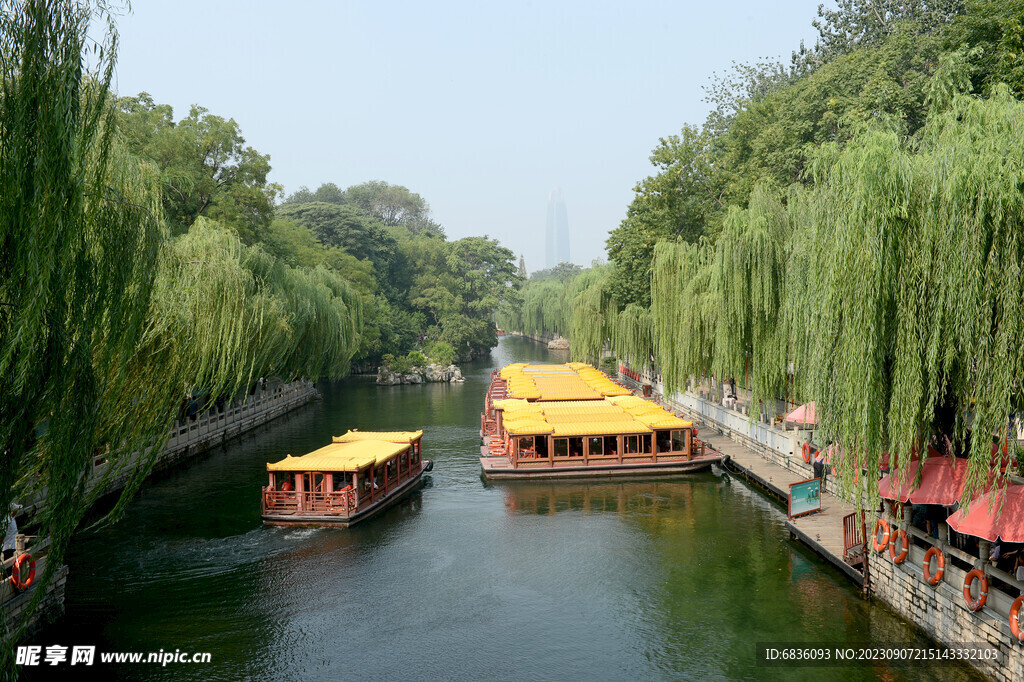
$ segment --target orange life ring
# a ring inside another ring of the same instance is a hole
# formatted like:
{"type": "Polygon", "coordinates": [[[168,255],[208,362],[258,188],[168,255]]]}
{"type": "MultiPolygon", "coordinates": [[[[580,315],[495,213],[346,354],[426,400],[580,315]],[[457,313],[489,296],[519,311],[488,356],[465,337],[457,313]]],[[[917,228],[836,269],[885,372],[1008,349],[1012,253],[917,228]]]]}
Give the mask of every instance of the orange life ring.
{"type": "Polygon", "coordinates": [[[933,546],[927,550],[924,557],[923,568],[924,579],[931,585],[937,585],[942,579],[944,573],[945,561],[944,555],[938,547],[933,546]],[[930,568],[932,556],[937,556],[937,569],[935,574],[931,576],[930,568]]]}
{"type": "Polygon", "coordinates": [[[11,579],[13,586],[19,590],[26,590],[33,584],[36,572],[36,562],[29,553],[23,553],[15,559],[13,566],[11,579]],[[29,570],[29,574],[26,580],[22,583],[21,578],[22,565],[26,561],[28,561],[29,570]]]}
{"type": "Polygon", "coordinates": [[[982,608],[985,604],[987,600],[988,590],[988,583],[987,576],[979,569],[975,568],[968,572],[965,578],[963,590],[964,599],[969,610],[976,611],[982,608]],[[971,587],[975,579],[980,579],[979,596],[977,600],[973,600],[971,596],[971,587]]]}
{"type": "Polygon", "coordinates": [[[909,549],[909,542],[907,534],[903,529],[897,528],[891,535],[889,547],[889,552],[893,563],[898,564],[902,563],[907,557],[909,549]],[[895,548],[897,539],[902,536],[902,548],[899,554],[896,553],[895,548]]]}
{"type": "Polygon", "coordinates": [[[873,533],[873,546],[876,552],[880,553],[884,551],[889,542],[890,534],[890,529],[888,523],[883,519],[878,519],[876,522],[873,533]],[[883,530],[883,535],[880,542],[878,538],[878,532],[880,528],[883,530]]]}
{"type": "Polygon", "coordinates": [[[810,463],[811,459],[810,454],[810,444],[806,442],[802,446],[802,458],[805,463],[810,463]]]}
{"type": "Polygon", "coordinates": [[[1019,621],[1019,613],[1024,602],[1024,594],[1015,599],[1011,606],[1009,614],[1009,623],[1012,635],[1020,641],[1024,641],[1024,629],[1021,628],[1019,621]]]}

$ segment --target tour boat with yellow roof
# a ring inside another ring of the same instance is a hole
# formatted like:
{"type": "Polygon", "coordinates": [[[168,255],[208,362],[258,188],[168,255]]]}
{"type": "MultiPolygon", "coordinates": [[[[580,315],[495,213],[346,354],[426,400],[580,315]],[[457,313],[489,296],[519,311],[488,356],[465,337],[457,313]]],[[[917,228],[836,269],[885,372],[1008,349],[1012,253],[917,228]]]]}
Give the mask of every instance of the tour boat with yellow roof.
{"type": "Polygon", "coordinates": [[[331,526],[347,527],[380,512],[406,496],[422,484],[423,474],[432,470],[432,462],[422,458],[421,441],[423,432],[368,432],[352,430],[341,436],[333,437],[331,444],[299,457],[286,456],[282,461],[267,463],[268,485],[263,488],[262,517],[266,525],[331,526]]]}
{"type": "Polygon", "coordinates": [[[682,419],[654,402],[638,397],[587,363],[571,363],[556,365],[516,363],[493,373],[481,419],[481,435],[484,440],[481,462],[485,477],[494,479],[605,476],[671,475],[705,469],[722,459],[718,453],[706,452],[692,421],[682,419]]]}

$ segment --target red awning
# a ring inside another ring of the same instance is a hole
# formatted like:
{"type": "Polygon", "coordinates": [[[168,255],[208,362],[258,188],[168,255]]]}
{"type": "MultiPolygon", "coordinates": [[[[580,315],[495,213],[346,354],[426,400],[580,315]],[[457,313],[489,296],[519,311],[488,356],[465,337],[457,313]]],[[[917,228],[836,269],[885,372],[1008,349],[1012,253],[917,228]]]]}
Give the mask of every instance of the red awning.
{"type": "Polygon", "coordinates": [[[949,505],[959,500],[963,493],[967,470],[967,460],[949,457],[935,456],[928,458],[922,466],[920,460],[912,460],[903,475],[898,481],[893,479],[894,473],[881,478],[879,482],[879,495],[884,498],[904,502],[911,502],[915,504],[934,504],[949,505]],[[923,467],[920,484],[916,489],[912,487],[918,472],[923,467]]]}
{"type": "Polygon", "coordinates": [[[816,424],[815,402],[812,401],[797,408],[785,416],[785,421],[794,423],[811,424],[816,424]]]}
{"type": "Polygon", "coordinates": [[[991,541],[1000,540],[1013,543],[1024,542],[1024,485],[1008,485],[1005,490],[1005,498],[1000,509],[1000,492],[996,490],[985,494],[973,500],[967,509],[961,509],[948,517],[947,522],[954,531],[991,541]]]}

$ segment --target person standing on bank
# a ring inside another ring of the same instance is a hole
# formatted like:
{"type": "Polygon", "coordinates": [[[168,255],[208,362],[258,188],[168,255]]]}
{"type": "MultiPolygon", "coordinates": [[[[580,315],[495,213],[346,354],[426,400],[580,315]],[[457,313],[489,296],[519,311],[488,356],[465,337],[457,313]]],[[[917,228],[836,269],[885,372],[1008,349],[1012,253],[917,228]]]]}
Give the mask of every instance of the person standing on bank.
{"type": "Polygon", "coordinates": [[[4,561],[11,558],[14,554],[16,550],[16,538],[18,534],[18,529],[15,517],[17,513],[23,506],[12,502],[10,508],[5,534],[2,547],[2,557],[4,561]]]}
{"type": "Polygon", "coordinates": [[[826,470],[823,451],[819,449],[816,453],[812,465],[814,478],[817,478],[821,480],[821,485],[823,491],[825,483],[826,470]]]}

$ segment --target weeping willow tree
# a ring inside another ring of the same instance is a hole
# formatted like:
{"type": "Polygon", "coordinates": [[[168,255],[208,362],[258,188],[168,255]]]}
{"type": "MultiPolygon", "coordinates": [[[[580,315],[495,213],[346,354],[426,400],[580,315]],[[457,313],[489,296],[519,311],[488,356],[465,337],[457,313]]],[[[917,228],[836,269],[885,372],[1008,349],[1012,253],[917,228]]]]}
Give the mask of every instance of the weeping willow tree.
{"type": "Polygon", "coordinates": [[[550,278],[534,282],[530,282],[524,287],[522,305],[522,324],[518,330],[529,334],[542,335],[549,334],[568,335],[571,327],[571,307],[567,298],[568,284],[557,278],[550,278]]]}
{"type": "MultiPolygon", "coordinates": [[[[92,454],[96,434],[103,429],[103,399],[121,394],[132,371],[120,364],[141,340],[163,227],[155,209],[160,205],[156,173],[128,157],[115,142],[108,93],[116,39],[110,30],[97,68],[89,72],[82,60],[91,11],[75,2],[4,2],[0,28],[0,327],[0,374],[4,387],[0,394],[0,508],[6,509],[15,496],[15,483],[32,471],[52,501],[42,520],[42,531],[51,541],[50,558],[40,582],[45,585],[62,563],[63,553],[80,516],[85,467],[92,454]],[[48,424],[42,436],[36,428],[48,424]]],[[[121,443],[136,445],[147,429],[138,424],[118,437],[121,443]]],[[[40,602],[46,590],[37,590],[30,609],[40,602]]]]}
{"type": "MultiPolygon", "coordinates": [[[[97,68],[88,70],[83,58],[92,8],[69,0],[5,2],[0,20],[0,330],[0,450],[0,509],[16,498],[45,490],[46,502],[38,533],[50,540],[49,558],[27,613],[38,606],[80,520],[110,478],[129,469],[132,474],[110,519],[122,510],[161,449],[180,399],[196,389],[212,395],[233,393],[259,375],[275,372],[285,377],[343,376],[358,344],[361,321],[360,301],[345,281],[329,271],[286,268],[257,247],[244,247],[235,234],[203,220],[181,238],[170,242],[162,218],[157,169],[130,156],[118,141],[109,91],[116,36],[109,20],[97,68]],[[87,487],[93,455],[101,449],[110,464],[99,486],[87,487]]],[[[9,648],[3,648],[7,673],[13,670],[9,648]]]]}
{"type": "MultiPolygon", "coordinates": [[[[712,362],[712,373],[723,379],[748,375],[755,399],[772,398],[785,388],[788,365],[786,354],[777,352],[780,343],[784,344],[784,336],[779,323],[784,290],[790,228],[783,205],[772,192],[759,184],[752,191],[747,209],[731,208],[725,221],[723,231],[716,245],[710,284],[712,295],[719,297],[716,306],[719,312],[712,362]]],[[[774,401],[764,403],[770,406],[774,401]]]]}
{"type": "Polygon", "coordinates": [[[788,191],[784,204],[764,190],[753,192],[748,209],[731,209],[719,242],[714,247],[664,243],[657,245],[652,276],[652,312],[655,348],[669,391],[684,388],[687,377],[738,374],[748,365],[754,392],[773,397],[785,390],[790,365],[793,371],[792,393],[800,401],[816,400],[823,439],[834,441],[840,481],[851,491],[860,489],[859,471],[876,472],[884,454],[889,453],[898,476],[925,443],[947,444],[970,461],[965,503],[992,475],[992,439],[1006,437],[1009,414],[1024,409],[1020,385],[1024,370],[1024,145],[1024,106],[1001,87],[987,100],[957,94],[943,99],[947,110],[933,115],[914,142],[886,130],[865,131],[846,146],[826,145],[815,156],[812,187],[788,191]]]}
{"type": "Polygon", "coordinates": [[[651,310],[653,343],[656,360],[660,367],[666,391],[671,392],[685,389],[690,376],[702,377],[710,375],[716,335],[717,299],[711,287],[715,251],[712,243],[703,239],[696,244],[680,242],[660,242],[655,246],[652,268],[652,303],[651,310]]]}
{"type": "Polygon", "coordinates": [[[812,353],[813,391],[822,404],[824,429],[854,452],[863,453],[870,471],[886,449],[894,455],[896,470],[904,470],[912,452],[939,435],[970,460],[966,499],[986,482],[992,470],[992,441],[1006,436],[1009,414],[1021,409],[1020,380],[1024,373],[1024,324],[1021,270],[1024,265],[1024,151],[1019,143],[1024,130],[1024,106],[999,87],[990,100],[955,96],[947,112],[934,116],[924,129],[919,150],[908,149],[896,136],[876,132],[836,156],[824,175],[820,215],[824,224],[816,239],[820,268],[813,314],[821,321],[823,350],[812,353]]]}
{"type": "Polygon", "coordinates": [[[611,275],[611,266],[597,266],[584,271],[572,280],[568,296],[572,306],[572,323],[570,337],[570,348],[573,359],[598,364],[605,342],[614,338],[618,314],[617,305],[610,287],[611,275]]]}
{"type": "Polygon", "coordinates": [[[619,313],[616,323],[613,345],[618,357],[632,366],[637,367],[648,363],[653,353],[653,340],[652,317],[649,309],[634,303],[629,305],[619,313]]]}

